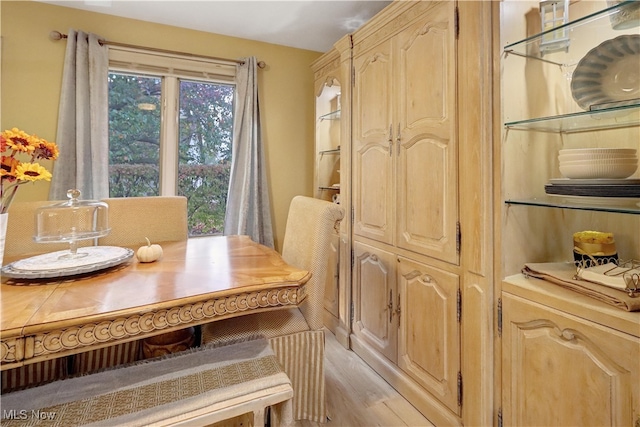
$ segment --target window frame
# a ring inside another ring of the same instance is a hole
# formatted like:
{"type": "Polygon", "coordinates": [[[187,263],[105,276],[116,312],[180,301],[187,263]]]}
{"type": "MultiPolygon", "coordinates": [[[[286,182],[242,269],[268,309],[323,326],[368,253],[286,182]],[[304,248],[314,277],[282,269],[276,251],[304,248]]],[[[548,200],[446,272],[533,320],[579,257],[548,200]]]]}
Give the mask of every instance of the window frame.
{"type": "Polygon", "coordinates": [[[178,194],[178,156],[179,148],[178,133],[180,80],[199,81],[206,83],[233,85],[235,91],[236,79],[236,62],[202,57],[169,53],[143,49],[115,46],[109,46],[109,72],[145,75],[161,78],[162,84],[160,144],[160,156],[159,165],[160,181],[159,196],[173,196],[178,194]]]}

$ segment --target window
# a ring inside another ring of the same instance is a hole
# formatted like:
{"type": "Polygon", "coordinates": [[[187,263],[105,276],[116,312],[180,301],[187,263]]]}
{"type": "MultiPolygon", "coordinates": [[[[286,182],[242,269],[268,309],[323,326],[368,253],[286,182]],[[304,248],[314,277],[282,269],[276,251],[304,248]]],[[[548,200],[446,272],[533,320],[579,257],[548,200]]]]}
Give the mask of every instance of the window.
{"type": "Polygon", "coordinates": [[[109,96],[109,171],[110,197],[123,197],[165,195],[182,195],[188,198],[188,223],[190,236],[199,235],[222,234],[231,163],[231,145],[233,129],[234,86],[233,81],[235,66],[167,55],[127,50],[110,51],[109,96]]]}

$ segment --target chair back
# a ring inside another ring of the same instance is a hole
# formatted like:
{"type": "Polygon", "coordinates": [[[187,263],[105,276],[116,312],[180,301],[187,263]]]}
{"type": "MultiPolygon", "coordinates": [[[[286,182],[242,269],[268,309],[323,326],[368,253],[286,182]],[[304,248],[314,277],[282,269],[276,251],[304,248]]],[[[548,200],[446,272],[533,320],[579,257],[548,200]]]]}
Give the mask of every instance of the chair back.
{"type": "Polygon", "coordinates": [[[331,237],[338,231],[339,224],[344,216],[344,209],[339,205],[323,200],[302,196],[295,196],[291,203],[288,214],[282,250],[282,257],[287,263],[299,268],[310,271],[311,277],[306,285],[307,298],[300,304],[300,310],[304,316],[307,323],[312,330],[323,328],[324,298],[324,292],[327,275],[331,269],[329,265],[331,237]]]}
{"type": "Polygon", "coordinates": [[[148,197],[109,198],[102,200],[109,205],[109,225],[111,230],[108,235],[99,239],[99,245],[118,246],[132,246],[146,244],[146,238],[155,243],[169,241],[180,241],[188,239],[187,208],[187,198],[180,196],[152,196],[148,197]]]}
{"type": "Polygon", "coordinates": [[[38,208],[49,205],[62,202],[63,201],[45,201],[33,201],[15,202],[11,204],[8,210],[8,219],[4,253],[4,260],[15,256],[51,252],[62,250],[69,249],[69,243],[39,243],[34,240],[36,232],[36,219],[35,215],[38,208]]]}

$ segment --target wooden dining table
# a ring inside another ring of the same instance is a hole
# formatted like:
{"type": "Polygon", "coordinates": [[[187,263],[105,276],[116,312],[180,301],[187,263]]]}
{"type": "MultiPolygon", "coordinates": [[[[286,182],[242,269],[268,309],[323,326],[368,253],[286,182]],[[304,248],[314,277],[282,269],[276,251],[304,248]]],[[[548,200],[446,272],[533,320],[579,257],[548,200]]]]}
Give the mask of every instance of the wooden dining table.
{"type": "Polygon", "coordinates": [[[218,320],[263,311],[282,309],[297,306],[305,297],[305,285],[311,273],[287,264],[275,250],[254,242],[247,236],[190,237],[187,241],[161,243],[163,255],[157,262],[140,263],[135,256],[123,264],[90,274],[31,281],[3,277],[0,287],[0,366],[2,370],[152,336],[218,320]]]}

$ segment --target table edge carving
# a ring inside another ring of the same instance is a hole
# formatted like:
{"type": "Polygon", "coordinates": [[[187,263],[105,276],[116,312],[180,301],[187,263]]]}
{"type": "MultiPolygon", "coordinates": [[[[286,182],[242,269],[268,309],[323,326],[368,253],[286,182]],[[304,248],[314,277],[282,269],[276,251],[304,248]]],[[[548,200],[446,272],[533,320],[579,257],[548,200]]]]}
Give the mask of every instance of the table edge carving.
{"type": "Polygon", "coordinates": [[[2,339],[0,343],[0,363],[12,363],[25,361],[29,359],[72,350],[99,345],[109,342],[117,343],[138,335],[142,338],[151,332],[181,326],[187,327],[196,324],[206,323],[206,319],[212,319],[236,313],[273,307],[297,306],[306,296],[305,286],[296,285],[271,290],[243,293],[145,312],[94,323],[90,323],[38,333],[26,337],[2,339]],[[24,351],[25,339],[34,339],[34,344],[24,351]]]}

